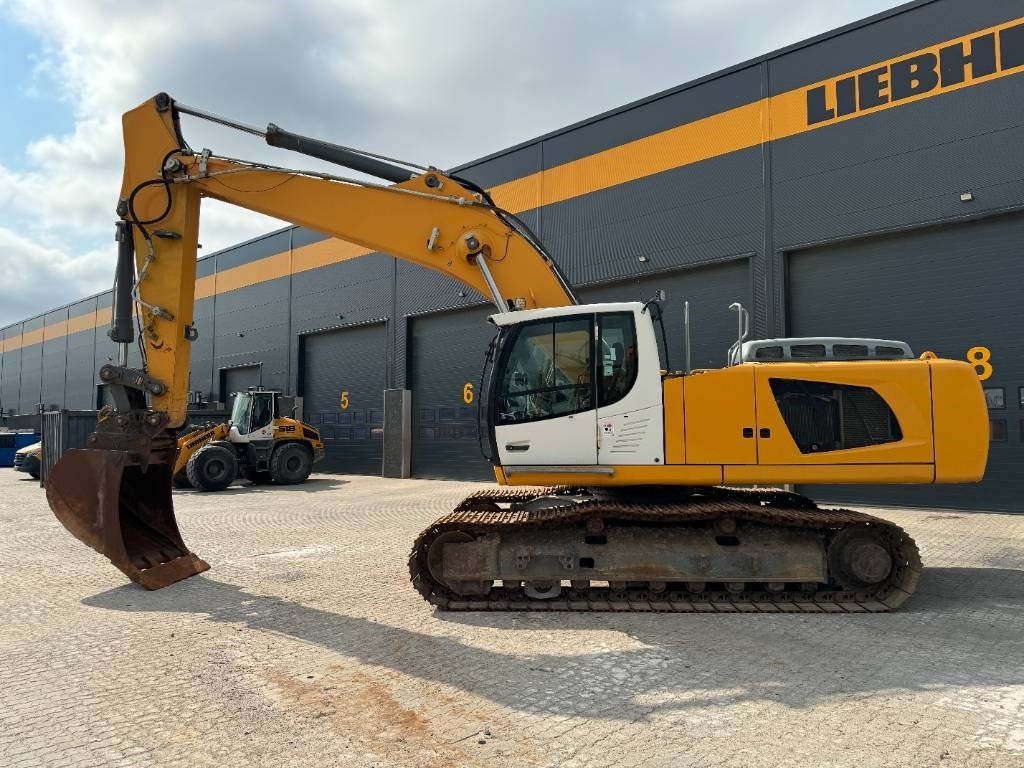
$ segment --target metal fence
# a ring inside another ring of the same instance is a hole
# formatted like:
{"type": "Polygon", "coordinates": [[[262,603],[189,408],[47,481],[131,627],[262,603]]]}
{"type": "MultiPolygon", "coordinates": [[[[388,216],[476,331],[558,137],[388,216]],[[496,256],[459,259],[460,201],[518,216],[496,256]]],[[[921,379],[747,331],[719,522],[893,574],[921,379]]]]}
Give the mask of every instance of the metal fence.
{"type": "Polygon", "coordinates": [[[89,436],[95,429],[97,421],[97,411],[87,411],[57,410],[43,412],[41,422],[42,455],[40,479],[40,485],[45,487],[49,473],[66,450],[85,447],[89,436]]]}

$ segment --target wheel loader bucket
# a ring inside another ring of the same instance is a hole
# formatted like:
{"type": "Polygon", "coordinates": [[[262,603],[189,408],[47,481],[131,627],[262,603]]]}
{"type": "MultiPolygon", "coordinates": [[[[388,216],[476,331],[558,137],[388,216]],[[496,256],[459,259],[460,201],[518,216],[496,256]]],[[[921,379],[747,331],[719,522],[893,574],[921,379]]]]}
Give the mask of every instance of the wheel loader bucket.
{"type": "Polygon", "coordinates": [[[73,449],[64,454],[49,473],[46,490],[47,500],[56,517],[72,535],[106,557],[131,580],[150,590],[159,589],[209,569],[209,565],[187,549],[180,535],[174,514],[171,492],[172,464],[152,463],[144,471],[133,454],[125,451],[90,449],[73,449]]]}

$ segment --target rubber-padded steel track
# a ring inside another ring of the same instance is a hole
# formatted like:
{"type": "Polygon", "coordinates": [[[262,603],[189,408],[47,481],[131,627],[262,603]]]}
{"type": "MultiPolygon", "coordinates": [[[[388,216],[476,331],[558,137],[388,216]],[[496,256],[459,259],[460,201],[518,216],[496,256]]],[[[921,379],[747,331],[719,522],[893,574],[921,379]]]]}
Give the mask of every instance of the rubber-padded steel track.
{"type": "Polygon", "coordinates": [[[631,494],[590,495],[583,488],[551,487],[547,488],[502,488],[475,493],[462,501],[453,512],[437,520],[417,537],[409,559],[410,577],[417,591],[431,604],[442,610],[548,611],[777,612],[836,613],[884,612],[897,608],[915,591],[922,567],[916,543],[893,523],[859,512],[842,509],[821,509],[805,496],[780,490],[747,490],[723,488],[678,489],[647,494],[635,491],[631,494]],[[431,576],[426,555],[433,540],[441,534],[456,531],[475,536],[527,526],[536,528],[579,527],[595,517],[607,525],[637,523],[671,526],[706,525],[725,518],[768,526],[821,531],[830,542],[843,529],[867,529],[884,542],[894,562],[887,580],[869,588],[845,588],[830,574],[829,583],[817,585],[812,591],[802,589],[774,592],[749,584],[752,589],[738,593],[715,589],[694,593],[677,584],[661,592],[630,588],[622,592],[598,584],[579,591],[564,586],[558,596],[546,599],[530,598],[521,587],[493,586],[486,596],[460,596],[431,576]],[[520,506],[546,498],[543,509],[524,509],[520,506]]]}

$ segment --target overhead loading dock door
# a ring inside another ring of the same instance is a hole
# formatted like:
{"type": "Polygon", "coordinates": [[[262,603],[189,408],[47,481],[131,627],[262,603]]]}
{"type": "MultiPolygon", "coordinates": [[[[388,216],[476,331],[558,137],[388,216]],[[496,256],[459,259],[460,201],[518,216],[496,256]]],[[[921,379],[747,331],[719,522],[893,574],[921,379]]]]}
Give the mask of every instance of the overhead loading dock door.
{"type": "Polygon", "coordinates": [[[917,355],[928,349],[946,358],[965,359],[970,351],[979,359],[987,358],[989,377],[983,383],[989,402],[992,433],[987,474],[982,484],[939,486],[840,486],[803,488],[817,498],[881,504],[1024,510],[1024,501],[1019,494],[1019,472],[1024,463],[1024,410],[1024,360],[1020,353],[1024,311],[1020,296],[1020,257],[1024,242],[1024,216],[1006,217],[795,252],[788,256],[788,316],[791,335],[867,336],[906,340],[917,355]]]}
{"type": "Polygon", "coordinates": [[[232,409],[234,398],[234,393],[247,391],[251,387],[255,387],[261,384],[261,365],[248,365],[221,369],[221,398],[225,404],[228,411],[232,409]]]}
{"type": "MultiPolygon", "coordinates": [[[[496,328],[485,319],[496,311],[491,306],[420,317],[411,320],[411,374],[413,421],[413,447],[412,470],[413,476],[492,480],[491,466],[481,457],[476,420],[477,392],[484,355],[496,328]],[[466,403],[466,384],[472,384],[472,402],[466,403]]],[[[736,316],[727,306],[737,300],[749,306],[751,291],[749,260],[744,258],[720,264],[646,277],[579,290],[580,302],[634,301],[652,297],[658,289],[666,290],[665,321],[671,364],[676,369],[684,365],[683,301],[690,300],[692,329],[692,363],[694,367],[723,366],[728,346],[735,340],[736,316]]]]}
{"type": "Polygon", "coordinates": [[[493,473],[481,454],[476,421],[479,380],[486,350],[497,329],[486,319],[496,311],[492,306],[417,317],[410,320],[410,348],[413,421],[412,475],[422,477],[493,480],[493,473]]]}
{"type": "Polygon", "coordinates": [[[380,475],[383,451],[383,392],[386,386],[386,324],[377,324],[327,331],[303,337],[301,386],[305,419],[320,430],[326,446],[326,457],[314,470],[321,471],[380,475]]]}

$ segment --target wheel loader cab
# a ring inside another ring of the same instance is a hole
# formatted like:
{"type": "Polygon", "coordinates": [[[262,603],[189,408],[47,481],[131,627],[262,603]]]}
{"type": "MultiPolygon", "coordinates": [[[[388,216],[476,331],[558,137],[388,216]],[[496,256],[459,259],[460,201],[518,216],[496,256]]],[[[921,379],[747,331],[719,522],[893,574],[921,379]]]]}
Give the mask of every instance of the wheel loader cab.
{"type": "Polygon", "coordinates": [[[231,434],[231,441],[237,443],[255,440],[268,440],[273,438],[273,423],[276,416],[278,393],[273,391],[251,390],[247,392],[236,393],[230,420],[231,434]]]}

